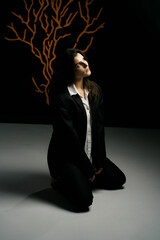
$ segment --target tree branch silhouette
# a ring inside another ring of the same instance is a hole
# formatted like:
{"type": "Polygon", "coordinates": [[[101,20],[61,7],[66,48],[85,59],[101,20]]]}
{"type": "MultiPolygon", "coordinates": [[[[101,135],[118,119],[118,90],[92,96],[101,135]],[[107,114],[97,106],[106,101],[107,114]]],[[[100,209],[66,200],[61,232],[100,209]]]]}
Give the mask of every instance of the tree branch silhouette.
{"type": "MultiPolygon", "coordinates": [[[[94,29],[93,30],[89,30],[89,28],[93,26],[95,21],[97,21],[98,20],[103,9],[103,8],[100,9],[96,17],[91,20],[90,15],[90,11],[89,7],[94,1],[95,0],[91,0],[89,3],[89,0],[86,0],[85,6],[87,15],[85,17],[82,10],[82,6],[80,0],[78,3],[79,8],[80,16],[86,24],[83,30],[78,36],[76,40],[76,43],[74,44],[74,48],[76,48],[82,36],[86,34],[90,34],[92,35],[96,32],[100,29],[105,27],[104,26],[105,22],[104,22],[94,29]]],[[[88,51],[88,50],[91,45],[93,41],[94,36],[91,36],[90,42],[89,43],[85,49],[83,50],[84,52],[88,51]]]]}
{"type": "Polygon", "coordinates": [[[56,48],[59,42],[64,39],[71,36],[72,34],[71,32],[67,32],[72,23],[78,14],[79,12],[80,19],[85,22],[85,26],[83,30],[79,33],[78,32],[75,34],[79,34],[74,45],[74,48],[76,48],[82,37],[86,34],[91,36],[90,40],[88,44],[84,50],[86,52],[92,44],[93,40],[93,34],[105,26],[103,22],[97,27],[94,28],[94,24],[99,18],[103,9],[101,8],[98,13],[97,16],[92,19],[90,17],[90,11],[89,7],[95,0],[86,0],[85,5],[86,13],[86,17],[83,13],[81,1],[78,2],[77,11],[74,7],[74,13],[71,4],[75,2],[75,0],[71,0],[67,1],[67,3],[62,0],[37,0],[36,4],[34,0],[29,0],[31,1],[24,0],[24,5],[25,11],[24,15],[22,14],[18,14],[12,11],[12,15],[17,18],[17,19],[23,27],[19,30],[15,23],[11,22],[11,24],[7,26],[10,29],[14,36],[13,38],[5,37],[6,40],[11,41],[20,41],[24,43],[29,46],[33,55],[39,60],[42,65],[42,72],[45,82],[42,84],[41,79],[37,80],[32,76],[32,80],[37,92],[45,94],[46,102],[49,106],[49,87],[50,83],[53,79],[54,70],[53,67],[53,63],[56,58],[56,48]]]}

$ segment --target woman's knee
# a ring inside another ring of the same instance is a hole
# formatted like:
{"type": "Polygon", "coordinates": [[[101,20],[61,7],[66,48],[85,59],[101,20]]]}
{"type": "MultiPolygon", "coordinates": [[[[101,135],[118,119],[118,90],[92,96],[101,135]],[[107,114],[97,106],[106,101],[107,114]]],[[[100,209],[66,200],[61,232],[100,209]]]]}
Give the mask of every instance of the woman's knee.
{"type": "Polygon", "coordinates": [[[122,188],[126,181],[126,177],[124,173],[112,162],[109,160],[106,165],[102,172],[103,173],[98,176],[97,177],[97,181],[100,186],[102,186],[106,188],[117,189],[122,188]]]}
{"type": "Polygon", "coordinates": [[[89,192],[86,194],[81,194],[81,197],[80,195],[78,201],[80,206],[88,207],[92,205],[93,201],[93,195],[91,191],[87,191],[89,192]]]}
{"type": "Polygon", "coordinates": [[[89,207],[92,203],[93,202],[93,198],[92,189],[88,181],[88,180],[81,170],[76,166],[71,164],[68,164],[66,168],[66,170],[61,179],[62,183],[63,189],[66,193],[68,197],[74,204],[75,205],[80,208],[85,208],[89,207]]]}
{"type": "Polygon", "coordinates": [[[122,186],[126,183],[126,176],[122,171],[121,173],[120,182],[122,186]]]}

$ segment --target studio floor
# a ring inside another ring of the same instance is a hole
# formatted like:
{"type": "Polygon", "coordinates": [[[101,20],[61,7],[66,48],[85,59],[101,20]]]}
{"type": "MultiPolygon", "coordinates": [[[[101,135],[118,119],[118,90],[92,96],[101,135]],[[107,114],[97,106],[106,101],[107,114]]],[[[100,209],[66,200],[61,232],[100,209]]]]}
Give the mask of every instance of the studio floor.
{"type": "Polygon", "coordinates": [[[106,142],[107,156],[124,171],[128,180],[122,190],[96,190],[93,192],[94,196],[94,201],[88,212],[83,212],[79,213],[72,210],[67,200],[56,191],[51,189],[50,184],[50,179],[47,164],[47,150],[52,131],[52,125],[24,124],[14,124],[0,123],[0,239],[5,240],[95,240],[160,240],[160,129],[106,128],[106,142]]]}

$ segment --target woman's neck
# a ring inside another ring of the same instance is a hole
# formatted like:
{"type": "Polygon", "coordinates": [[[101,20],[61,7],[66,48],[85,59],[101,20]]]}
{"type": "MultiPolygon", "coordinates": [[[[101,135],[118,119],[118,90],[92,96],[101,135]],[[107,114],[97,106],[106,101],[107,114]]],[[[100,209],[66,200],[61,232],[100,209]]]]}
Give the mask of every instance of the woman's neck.
{"type": "Polygon", "coordinates": [[[83,78],[79,79],[76,79],[74,83],[77,89],[83,90],[84,89],[83,84],[83,78]]]}
{"type": "Polygon", "coordinates": [[[83,77],[80,81],[80,78],[79,81],[75,81],[74,83],[80,95],[85,99],[86,99],[84,88],[83,83],[83,77]]]}

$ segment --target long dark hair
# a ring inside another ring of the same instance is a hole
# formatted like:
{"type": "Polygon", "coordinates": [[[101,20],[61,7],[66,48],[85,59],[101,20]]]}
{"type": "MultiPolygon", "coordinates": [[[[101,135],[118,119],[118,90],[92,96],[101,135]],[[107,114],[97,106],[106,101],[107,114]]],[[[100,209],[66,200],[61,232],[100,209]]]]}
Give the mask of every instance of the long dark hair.
{"type": "MultiPolygon", "coordinates": [[[[88,61],[87,57],[84,52],[79,49],[68,48],[64,53],[57,57],[57,58],[55,66],[54,77],[53,82],[51,85],[50,97],[52,97],[52,94],[54,94],[54,92],[57,92],[62,90],[73,83],[74,83],[74,70],[75,66],[74,61],[75,56],[79,53],[84,57],[84,59],[88,61]]],[[[88,79],[89,78],[84,78],[83,85],[84,83],[84,88],[86,88],[89,92],[89,99],[95,101],[98,95],[98,90],[99,90],[98,86],[95,82],[88,79]]]]}

